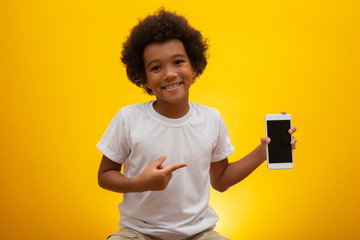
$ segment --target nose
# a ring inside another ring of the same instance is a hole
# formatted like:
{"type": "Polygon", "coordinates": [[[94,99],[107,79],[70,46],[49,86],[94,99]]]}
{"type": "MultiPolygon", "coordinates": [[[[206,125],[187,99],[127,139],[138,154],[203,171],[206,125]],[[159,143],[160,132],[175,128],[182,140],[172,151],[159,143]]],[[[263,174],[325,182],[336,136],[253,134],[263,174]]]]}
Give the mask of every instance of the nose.
{"type": "Polygon", "coordinates": [[[164,72],[163,79],[166,80],[171,80],[175,78],[176,78],[177,74],[175,67],[171,66],[167,67],[166,67],[164,72]]]}

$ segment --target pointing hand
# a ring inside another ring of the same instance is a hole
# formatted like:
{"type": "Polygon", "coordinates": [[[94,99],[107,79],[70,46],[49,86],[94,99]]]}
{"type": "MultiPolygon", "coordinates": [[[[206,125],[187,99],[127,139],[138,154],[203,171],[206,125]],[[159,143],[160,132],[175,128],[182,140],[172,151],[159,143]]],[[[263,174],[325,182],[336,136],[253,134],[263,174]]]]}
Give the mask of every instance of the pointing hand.
{"type": "Polygon", "coordinates": [[[180,163],[167,166],[168,165],[162,165],[166,159],[166,155],[163,156],[150,163],[142,173],[138,176],[136,178],[139,187],[139,191],[159,191],[165,189],[169,183],[172,177],[172,172],[180,168],[187,166],[187,163],[180,163]]]}

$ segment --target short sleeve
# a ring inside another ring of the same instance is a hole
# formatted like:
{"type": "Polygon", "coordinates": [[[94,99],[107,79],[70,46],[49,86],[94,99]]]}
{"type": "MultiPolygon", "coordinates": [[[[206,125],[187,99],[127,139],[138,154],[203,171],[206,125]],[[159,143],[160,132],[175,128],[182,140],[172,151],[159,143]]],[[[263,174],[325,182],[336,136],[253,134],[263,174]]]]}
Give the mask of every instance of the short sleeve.
{"type": "Polygon", "coordinates": [[[212,153],[212,160],[210,161],[215,162],[220,161],[226,158],[233,153],[235,149],[231,143],[229,133],[223,119],[218,111],[216,111],[216,116],[218,131],[218,133],[216,145],[212,153]]]}
{"type": "Polygon", "coordinates": [[[126,160],[130,153],[130,149],[128,146],[128,127],[125,120],[124,113],[121,109],[112,120],[109,125],[107,129],[101,139],[96,146],[103,154],[111,160],[118,163],[122,164],[126,160]]]}

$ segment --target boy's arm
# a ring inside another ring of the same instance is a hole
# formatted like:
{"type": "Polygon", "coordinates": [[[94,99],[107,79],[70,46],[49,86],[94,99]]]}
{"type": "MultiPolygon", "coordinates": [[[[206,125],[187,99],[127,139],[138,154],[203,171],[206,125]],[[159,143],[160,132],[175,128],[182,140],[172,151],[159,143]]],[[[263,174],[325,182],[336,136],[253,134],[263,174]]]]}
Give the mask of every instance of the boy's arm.
{"type": "Polygon", "coordinates": [[[136,177],[132,178],[128,178],[121,173],[122,164],[117,163],[111,160],[104,155],[103,155],[101,163],[99,168],[98,175],[98,182],[101,187],[108,190],[121,193],[136,192],[151,191],[155,191],[164,190],[168,184],[172,176],[172,172],[180,168],[187,166],[187,163],[180,163],[168,166],[162,165],[162,164],[166,159],[165,155],[154,161],[150,163],[147,167],[141,174],[136,177]]]}
{"type": "Polygon", "coordinates": [[[243,180],[266,160],[266,146],[268,139],[263,138],[261,144],[251,152],[247,155],[241,159],[235,162],[229,163],[227,158],[225,159],[211,164],[210,171],[211,184],[214,189],[220,192],[224,192],[230,187],[243,180]]]}
{"type": "MultiPolygon", "coordinates": [[[[258,167],[266,160],[266,145],[270,143],[270,138],[266,137],[261,137],[261,144],[258,146],[251,152],[247,155],[241,159],[235,162],[229,163],[227,158],[218,162],[212,163],[210,167],[210,172],[211,184],[214,189],[220,192],[224,192],[230,187],[238,183],[244,179],[258,167]]],[[[293,136],[290,143],[293,149],[295,149],[297,140],[293,136]]],[[[293,134],[296,130],[296,127],[292,126],[289,130],[289,134],[293,134]]],[[[281,113],[286,113],[285,111],[281,113]]]]}

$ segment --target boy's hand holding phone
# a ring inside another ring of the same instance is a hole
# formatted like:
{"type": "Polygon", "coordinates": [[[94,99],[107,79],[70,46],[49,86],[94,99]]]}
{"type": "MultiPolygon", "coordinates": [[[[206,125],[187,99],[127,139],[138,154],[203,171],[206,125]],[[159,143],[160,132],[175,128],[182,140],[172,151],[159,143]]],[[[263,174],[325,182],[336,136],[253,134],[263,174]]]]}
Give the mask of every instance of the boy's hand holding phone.
{"type": "Polygon", "coordinates": [[[267,159],[269,169],[288,169],[294,166],[293,158],[293,154],[292,150],[296,148],[296,144],[297,140],[291,135],[296,131],[296,127],[291,125],[291,116],[284,111],[279,114],[270,114],[266,115],[265,120],[266,124],[266,137],[261,138],[261,142],[267,144],[266,149],[267,159]]]}

